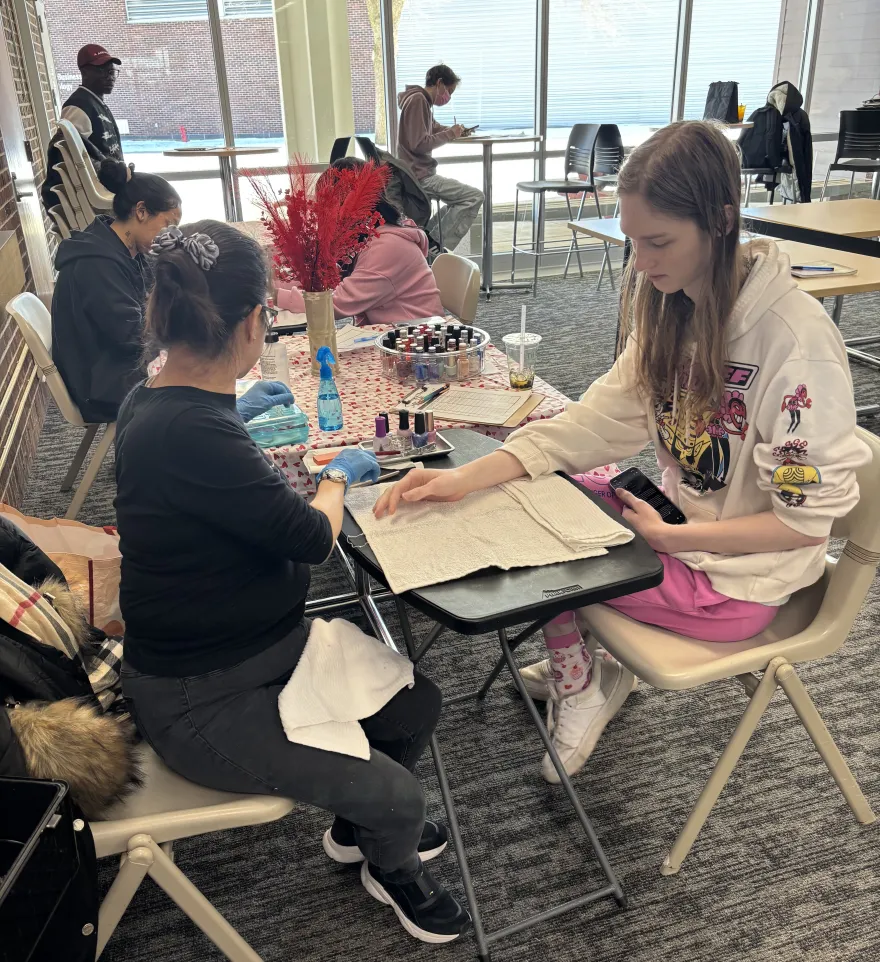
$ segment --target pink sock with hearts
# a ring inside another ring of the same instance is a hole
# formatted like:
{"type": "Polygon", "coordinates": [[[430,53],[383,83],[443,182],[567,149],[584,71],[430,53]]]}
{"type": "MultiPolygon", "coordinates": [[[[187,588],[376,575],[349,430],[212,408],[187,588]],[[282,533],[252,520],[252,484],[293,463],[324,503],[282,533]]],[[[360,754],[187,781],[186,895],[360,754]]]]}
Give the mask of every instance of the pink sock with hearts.
{"type": "Polygon", "coordinates": [[[592,658],[576,625],[574,613],[569,612],[556,617],[543,628],[545,643],[550,656],[553,680],[558,698],[564,698],[582,691],[589,685],[592,675],[592,658]]]}

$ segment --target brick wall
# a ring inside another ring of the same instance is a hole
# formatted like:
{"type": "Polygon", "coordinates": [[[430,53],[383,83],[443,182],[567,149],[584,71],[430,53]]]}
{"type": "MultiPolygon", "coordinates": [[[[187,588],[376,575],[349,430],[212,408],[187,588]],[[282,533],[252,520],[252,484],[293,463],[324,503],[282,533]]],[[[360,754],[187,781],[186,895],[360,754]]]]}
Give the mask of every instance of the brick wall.
{"type": "MultiPolygon", "coordinates": [[[[220,136],[222,131],[207,20],[147,24],[127,23],[125,0],[105,0],[99,26],[95,24],[95,0],[46,0],[46,13],[60,95],[64,100],[79,82],[75,54],[84,43],[100,42],[123,61],[122,72],[109,102],[116,118],[128,121],[132,137],[180,139],[182,125],[191,139],[220,136]]],[[[281,136],[283,131],[280,91],[276,63],[276,44],[272,18],[222,19],[225,56],[236,136],[281,136]]],[[[366,10],[366,0],[348,0],[355,127],[358,133],[375,130],[375,84],[373,70],[373,37],[366,10]]]]}
{"type": "Polygon", "coordinates": [[[376,92],[374,66],[373,34],[367,13],[366,0],[347,0],[348,19],[355,130],[357,134],[374,132],[376,125],[376,92]]]}
{"type": "MultiPolygon", "coordinates": [[[[30,145],[33,158],[33,166],[37,184],[41,184],[45,176],[46,165],[40,142],[31,90],[28,85],[19,32],[16,23],[11,0],[0,0],[0,20],[14,79],[15,89],[25,136],[30,145]]],[[[30,281],[30,265],[16,212],[14,227],[4,226],[0,215],[0,229],[16,229],[26,274],[30,281]]],[[[43,212],[44,225],[48,239],[50,256],[54,256],[56,239],[47,215],[43,212]]],[[[44,91],[49,95],[48,81],[45,75],[45,63],[42,56],[42,49],[38,46],[38,58],[43,64],[44,91]]],[[[36,30],[36,16],[32,2],[28,2],[29,14],[33,16],[34,36],[38,38],[40,34],[36,30]]],[[[11,193],[7,205],[12,201],[11,212],[15,208],[11,193]]],[[[0,202],[0,212],[4,208],[0,202]]]]}
{"type": "MultiPolygon", "coordinates": [[[[34,460],[48,400],[46,389],[35,375],[35,365],[29,354],[19,367],[18,360],[22,355],[23,341],[13,321],[5,313],[0,304],[0,388],[6,401],[0,431],[0,500],[15,506],[21,505],[29,473],[34,460]]],[[[33,103],[26,83],[20,37],[15,21],[10,0],[0,0],[0,42],[5,43],[14,76],[15,90],[26,136],[33,150],[35,173],[39,181],[44,175],[45,165],[38,138],[33,103]]],[[[33,280],[7,163],[3,141],[0,134],[0,231],[11,230],[16,233],[24,267],[26,289],[33,290],[33,280]]],[[[42,60],[42,49],[38,53],[38,60],[42,60]]],[[[52,240],[50,254],[55,248],[52,240]]],[[[48,83],[44,89],[48,96],[48,83]]]]}
{"type": "MultiPolygon", "coordinates": [[[[142,138],[180,138],[184,126],[190,139],[223,136],[207,20],[137,24],[127,23],[125,0],[106,0],[101,7],[100,23],[96,24],[94,0],[46,0],[46,15],[62,101],[80,83],[75,54],[84,43],[99,42],[123,61],[116,88],[108,101],[117,120],[127,120],[131,136],[142,138]]],[[[222,23],[225,55],[235,131],[238,136],[282,136],[283,128],[273,20],[268,18],[224,19],[222,23]]]]}

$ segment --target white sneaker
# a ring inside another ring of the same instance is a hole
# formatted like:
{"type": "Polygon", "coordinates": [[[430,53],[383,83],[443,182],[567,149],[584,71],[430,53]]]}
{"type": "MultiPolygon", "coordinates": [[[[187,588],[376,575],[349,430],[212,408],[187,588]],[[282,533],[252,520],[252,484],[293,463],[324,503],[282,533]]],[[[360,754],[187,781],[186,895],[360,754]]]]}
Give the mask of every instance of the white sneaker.
{"type": "MultiPolygon", "coordinates": [[[[553,688],[551,660],[547,658],[539,662],[519,669],[519,673],[530,696],[534,701],[550,701],[553,688]]],[[[594,662],[600,660],[617,662],[609,652],[599,646],[588,644],[588,649],[593,656],[594,662]]],[[[637,679],[633,675],[633,691],[637,686],[637,679]]]]}
{"type": "MultiPolygon", "coordinates": [[[[566,772],[570,776],[580,771],[595,747],[603,730],[620,709],[633,689],[634,675],[617,661],[596,658],[593,664],[593,675],[589,686],[582,692],[558,700],[554,693],[548,706],[548,731],[551,715],[553,720],[552,740],[566,772]]],[[[559,784],[560,778],[547,752],[542,761],[542,775],[550,784],[559,784]]]]}
{"type": "Polygon", "coordinates": [[[518,670],[526,690],[532,699],[538,701],[549,701],[552,684],[552,671],[550,659],[546,659],[518,670]]]}

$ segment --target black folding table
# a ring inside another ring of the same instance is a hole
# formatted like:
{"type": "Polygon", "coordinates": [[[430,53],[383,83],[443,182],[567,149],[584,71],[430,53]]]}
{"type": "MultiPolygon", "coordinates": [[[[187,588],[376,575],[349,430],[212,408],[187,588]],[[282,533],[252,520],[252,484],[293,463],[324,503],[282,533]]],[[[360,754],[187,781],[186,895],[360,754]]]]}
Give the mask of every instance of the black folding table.
{"type": "MultiPolygon", "coordinates": [[[[610,896],[623,908],[627,902],[624,892],[558,756],[538,710],[521,681],[513,655],[517,647],[560,613],[655,586],[662,581],[663,568],[655,552],[637,535],[629,544],[613,548],[602,557],[545,566],[502,571],[492,568],[461,579],[392,596],[396,604],[408,653],[416,664],[446,629],[469,636],[496,631],[502,655],[479,689],[444,700],[446,705],[486,696],[493,682],[506,665],[559,775],[562,784],[605,875],[607,885],[507,926],[488,933],[484,928],[457,819],[456,810],[436,737],[431,738],[431,749],[465,891],[471,910],[480,960],[490,959],[490,944],[583,905],[610,896]],[[410,606],[434,621],[434,626],[422,642],[415,641],[408,612],[410,606]],[[529,625],[509,639],[508,628],[525,623],[529,625]]],[[[389,596],[383,572],[354,518],[346,511],[339,544],[355,589],[353,601],[367,611],[374,626],[381,617],[372,599],[389,596]],[[371,578],[383,585],[381,592],[373,593],[371,578]]],[[[442,432],[456,447],[450,456],[430,463],[430,467],[449,468],[468,463],[498,447],[498,442],[472,431],[457,429],[442,432]]],[[[614,513],[595,495],[581,487],[608,514],[614,513]]],[[[377,633],[387,643],[391,636],[383,622],[377,633]]]]}

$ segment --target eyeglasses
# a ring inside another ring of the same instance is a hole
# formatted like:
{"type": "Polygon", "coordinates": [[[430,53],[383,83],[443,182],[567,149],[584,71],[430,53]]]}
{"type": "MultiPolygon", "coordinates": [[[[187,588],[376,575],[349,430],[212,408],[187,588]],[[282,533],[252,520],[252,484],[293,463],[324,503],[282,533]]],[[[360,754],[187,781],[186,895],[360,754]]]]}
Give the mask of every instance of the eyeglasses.
{"type": "Polygon", "coordinates": [[[267,331],[271,329],[279,312],[277,308],[271,307],[267,305],[263,305],[261,315],[262,319],[267,331]]]}
{"type": "Polygon", "coordinates": [[[119,67],[111,63],[110,63],[98,68],[101,72],[105,74],[115,78],[119,75],[120,71],[119,67]]]}

